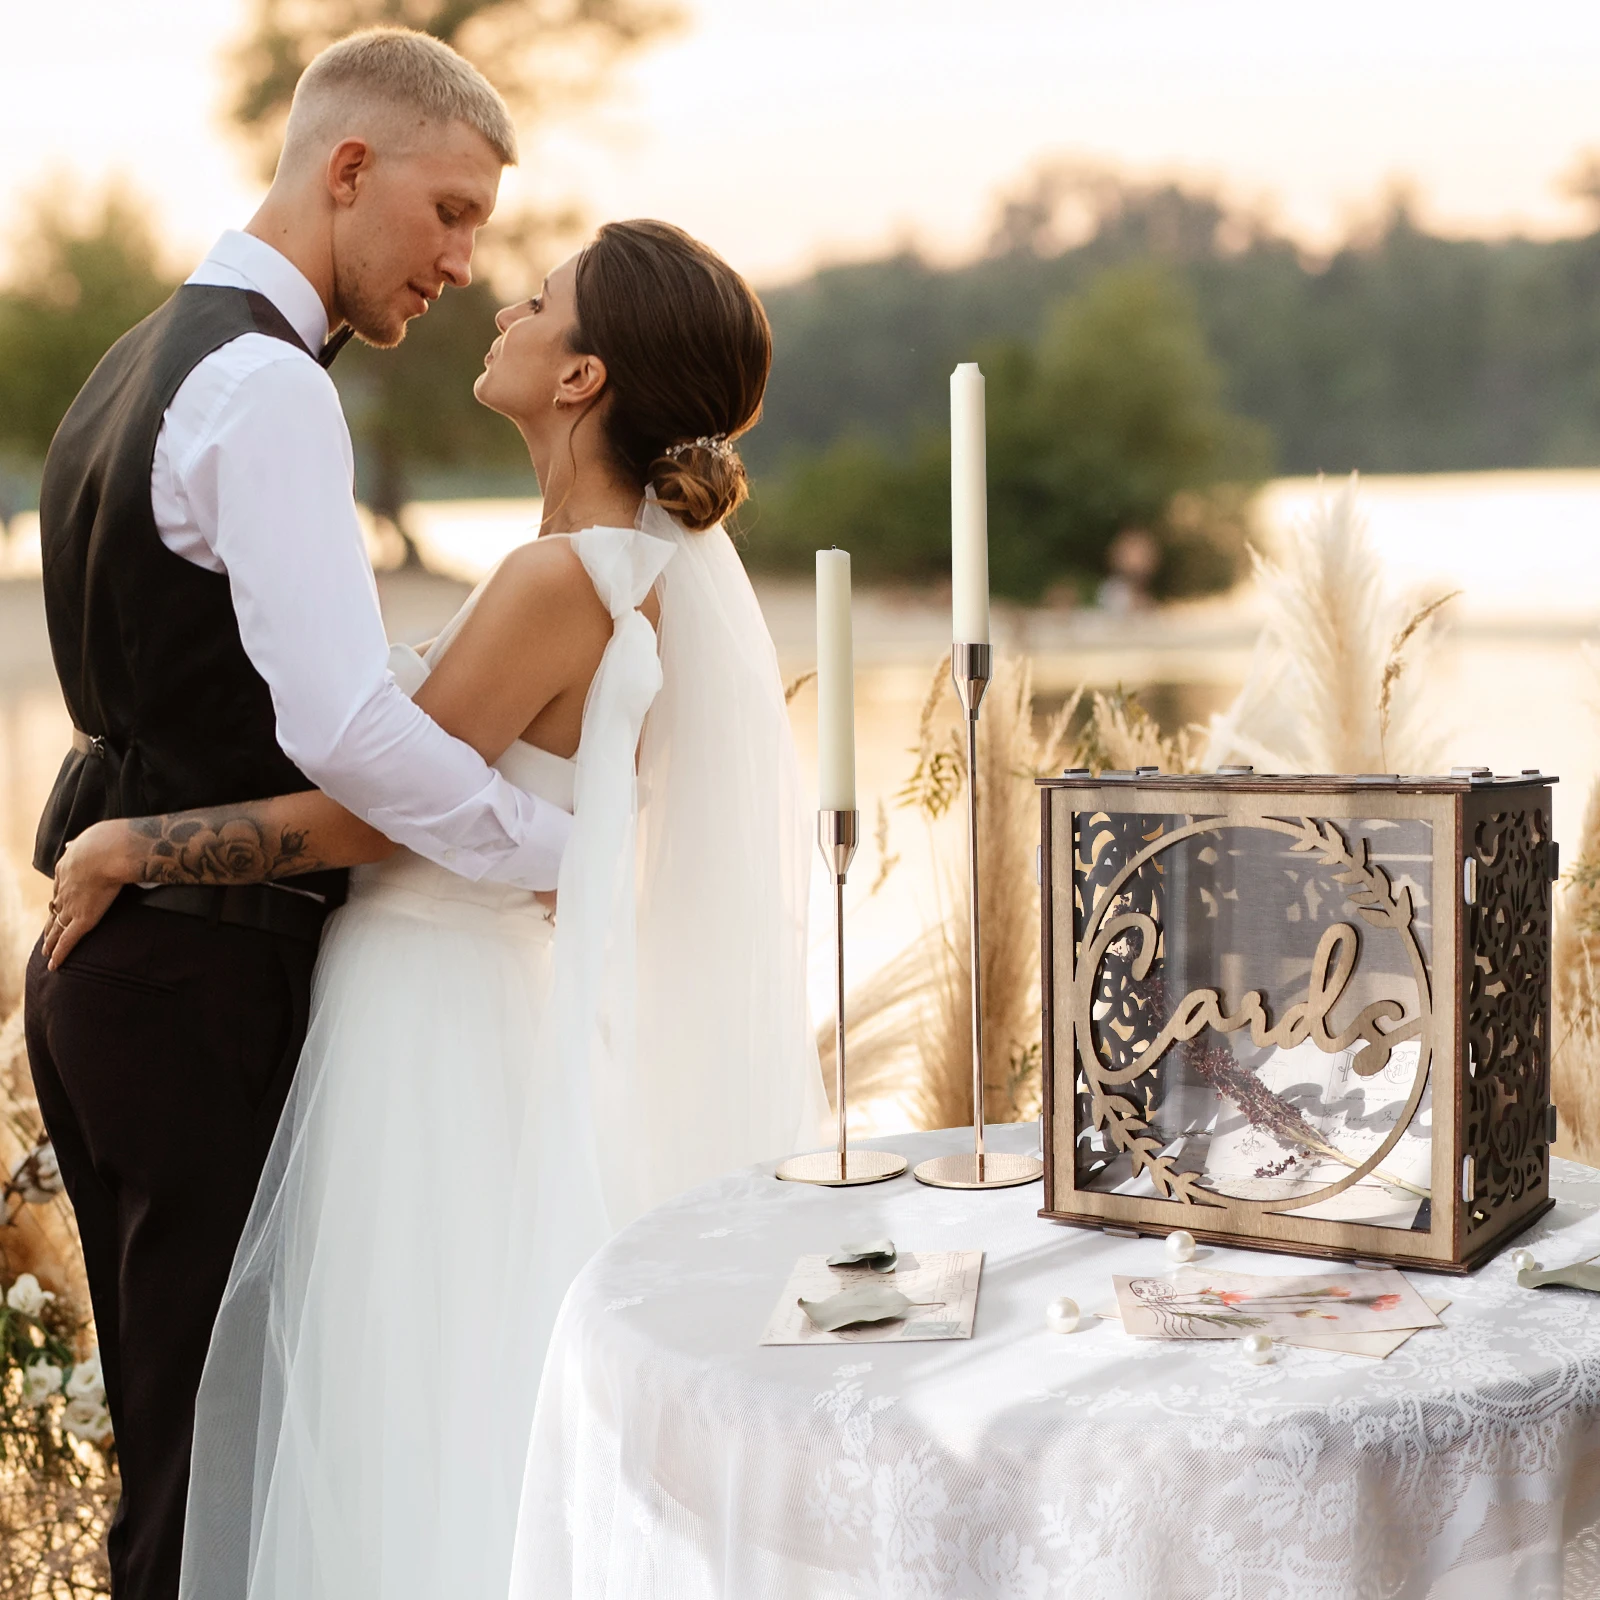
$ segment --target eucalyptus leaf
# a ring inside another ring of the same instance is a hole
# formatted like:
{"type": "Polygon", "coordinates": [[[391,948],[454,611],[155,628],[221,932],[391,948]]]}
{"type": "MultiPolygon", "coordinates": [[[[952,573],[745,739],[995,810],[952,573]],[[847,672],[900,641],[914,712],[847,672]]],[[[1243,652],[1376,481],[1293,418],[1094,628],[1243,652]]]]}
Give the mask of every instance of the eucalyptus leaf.
{"type": "Polygon", "coordinates": [[[798,1302],[813,1326],[822,1331],[834,1331],[848,1326],[903,1318],[914,1303],[899,1291],[883,1284],[863,1283],[821,1300],[811,1302],[801,1297],[798,1302]]]}
{"type": "Polygon", "coordinates": [[[833,1267],[860,1265],[868,1266],[879,1272],[889,1272],[894,1270],[898,1257],[897,1248],[892,1240],[885,1238],[864,1243],[846,1244],[827,1259],[827,1265],[833,1267]]]}
{"type": "Polygon", "coordinates": [[[1517,1282],[1524,1288],[1536,1288],[1548,1285],[1562,1285],[1600,1293],[1600,1263],[1580,1262],[1569,1266],[1549,1269],[1528,1268],[1517,1272],[1517,1282]]]}

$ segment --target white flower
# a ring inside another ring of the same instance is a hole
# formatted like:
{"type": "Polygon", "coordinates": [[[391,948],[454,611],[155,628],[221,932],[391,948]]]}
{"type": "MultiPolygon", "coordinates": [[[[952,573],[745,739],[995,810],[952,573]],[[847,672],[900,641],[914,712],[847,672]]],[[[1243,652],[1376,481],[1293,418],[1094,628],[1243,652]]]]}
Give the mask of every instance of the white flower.
{"type": "Polygon", "coordinates": [[[105,1398],[104,1380],[100,1359],[97,1352],[75,1366],[66,1384],[66,1394],[70,1400],[86,1400],[96,1405],[102,1405],[105,1398]]]}
{"type": "Polygon", "coordinates": [[[6,1304],[8,1308],[30,1318],[37,1318],[45,1305],[56,1298],[54,1294],[43,1290],[35,1276],[30,1273],[24,1273],[17,1278],[6,1295],[6,1304]]]}
{"type": "Polygon", "coordinates": [[[53,1197],[64,1192],[64,1183],[52,1142],[43,1142],[34,1153],[34,1168],[35,1192],[46,1197],[53,1197]]]}
{"type": "Polygon", "coordinates": [[[69,1433],[76,1437],[97,1445],[103,1445],[111,1439],[112,1430],[111,1419],[104,1405],[87,1399],[76,1399],[69,1402],[63,1415],[62,1427],[69,1433]]]}
{"type": "Polygon", "coordinates": [[[63,1382],[63,1372],[61,1368],[41,1359],[24,1369],[22,1400],[27,1407],[36,1408],[42,1405],[53,1395],[61,1390],[63,1382]]]}

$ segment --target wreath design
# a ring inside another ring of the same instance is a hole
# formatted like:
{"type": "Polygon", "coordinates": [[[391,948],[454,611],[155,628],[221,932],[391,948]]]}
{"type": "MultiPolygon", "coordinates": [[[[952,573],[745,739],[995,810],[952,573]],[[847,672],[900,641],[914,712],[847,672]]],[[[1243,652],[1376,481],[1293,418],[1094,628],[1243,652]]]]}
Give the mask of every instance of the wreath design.
{"type": "Polygon", "coordinates": [[[1386,870],[1370,861],[1370,842],[1363,838],[1354,850],[1330,819],[1261,817],[1242,822],[1212,817],[1199,819],[1158,838],[1130,858],[1099,894],[1085,924],[1073,992],[1074,1053],[1089,1092],[1091,1126],[1130,1158],[1134,1175],[1145,1173],[1159,1198],[1189,1205],[1227,1205],[1259,1213],[1295,1210],[1333,1197],[1372,1172],[1403,1135],[1417,1109],[1431,1072],[1432,1014],[1430,975],[1416,931],[1410,888],[1394,886],[1386,870]],[[1178,1171],[1133,1099],[1118,1091],[1150,1072],[1164,1051],[1142,1053],[1126,1066],[1116,1068],[1102,1059],[1095,1040],[1094,1007],[1100,969],[1111,946],[1132,934],[1142,942],[1130,969],[1133,980],[1144,980],[1155,957],[1159,933],[1154,918],[1142,910],[1111,914],[1137,871],[1181,839],[1231,827],[1259,828],[1292,837],[1291,853],[1314,855],[1321,865],[1339,867],[1332,880],[1345,887],[1345,903],[1369,925],[1394,931],[1403,941],[1416,983],[1421,1013],[1406,1026],[1419,1040],[1418,1063],[1408,1101],[1390,1133],[1367,1159],[1339,1180],[1300,1198],[1253,1200],[1218,1194],[1199,1185],[1201,1174],[1178,1171]]]}

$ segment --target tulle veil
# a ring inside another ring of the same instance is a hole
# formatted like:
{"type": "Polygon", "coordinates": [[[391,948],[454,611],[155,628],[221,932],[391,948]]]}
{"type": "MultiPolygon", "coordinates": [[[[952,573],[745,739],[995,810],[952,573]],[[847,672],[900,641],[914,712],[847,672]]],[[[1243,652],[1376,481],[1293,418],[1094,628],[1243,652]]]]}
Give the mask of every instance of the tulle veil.
{"type": "Polygon", "coordinates": [[[645,723],[639,758],[638,943],[637,1010],[639,1043],[627,1089],[636,1107],[630,1149],[611,1148],[607,1184],[614,1226],[681,1190],[731,1169],[824,1143],[827,1111],[807,997],[808,894],[815,849],[814,819],[801,781],[775,648],[742,563],[721,524],[703,533],[690,533],[649,499],[640,514],[643,532],[675,540],[677,550],[663,574],[659,650],[664,683],[645,723]]]}
{"type": "MultiPolygon", "coordinates": [[[[480,1550],[465,1600],[503,1596],[543,1351],[567,1286],[593,1248],[649,1206],[721,1172],[823,1143],[826,1105],[807,1003],[806,968],[811,831],[772,641],[740,559],[723,527],[688,532],[648,495],[634,530],[596,529],[574,536],[616,626],[588,695],[574,779],[574,828],[562,866],[549,962],[516,1004],[536,1006],[525,1084],[507,1148],[504,1224],[483,1229],[485,1179],[474,1173],[475,1209],[445,1186],[428,1195],[427,1249],[452,1250],[474,1228],[470,1250],[484,1325],[461,1334],[462,1360],[481,1363],[492,1394],[447,1372],[436,1395],[415,1392],[439,1352],[437,1327],[425,1361],[395,1309],[430,1270],[425,1252],[408,1267],[371,1273],[352,1241],[374,1218],[315,1204],[333,1145],[314,1126],[341,1065],[336,1053],[295,1086],[241,1244],[202,1382],[181,1594],[188,1600],[280,1600],[281,1556],[263,1557],[263,1528],[292,1510],[296,1571],[349,1573],[330,1593],[367,1594],[370,1545],[418,1490],[405,1461],[341,1427],[337,1450],[313,1448],[296,1395],[338,1396],[344,1346],[326,1330],[306,1330],[302,1276],[342,1227],[362,1280],[317,1305],[323,1319],[333,1303],[354,1341],[362,1328],[381,1328],[382,1369],[413,1374],[404,1384],[361,1372],[366,1415],[434,1405],[446,1413],[437,1433],[453,1442],[451,1462],[427,1463],[426,1478],[452,1472],[470,1485],[437,1537],[480,1550]],[[657,634],[634,608],[655,581],[662,605],[657,634]],[[360,1526],[346,1528],[336,1504],[360,1505],[360,1526]],[[332,1541],[339,1561],[314,1553],[332,1541]]],[[[420,1561],[414,1592],[387,1558],[382,1595],[433,1599],[420,1561]]],[[[408,1147],[362,1158],[422,1174],[431,1152],[408,1147]]],[[[382,997],[388,1013],[408,1005],[403,979],[382,997]]]]}

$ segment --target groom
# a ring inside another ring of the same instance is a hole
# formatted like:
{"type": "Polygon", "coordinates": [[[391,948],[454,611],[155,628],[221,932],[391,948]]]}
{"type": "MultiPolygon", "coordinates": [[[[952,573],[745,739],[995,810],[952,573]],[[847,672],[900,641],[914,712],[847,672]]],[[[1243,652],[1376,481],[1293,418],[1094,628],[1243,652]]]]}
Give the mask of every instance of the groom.
{"type": "Polygon", "coordinates": [[[270,842],[299,875],[278,884],[227,886],[227,860],[261,848],[246,802],[317,786],[398,842],[463,875],[551,889],[571,818],[507,785],[472,749],[445,734],[404,696],[386,672],[387,647],[351,494],[352,446],[326,364],[349,335],[389,348],[447,284],[466,285],[476,230],[492,212],[503,167],[516,159],[513,126],[494,89],[452,50],[426,35],[382,28],[349,37],[315,58],[297,86],[275,183],[245,233],[227,233],[174,298],[119,341],[86,382],[50,446],[41,497],[45,600],[55,662],[76,732],[40,825],[35,866],[50,874],[68,842],[96,820],[228,805],[232,818],[211,837],[193,837],[157,887],[130,890],[57,969],[36,949],[27,974],[26,1036],[38,1098],[79,1221],[123,1483],[109,1542],[115,1600],[173,1600],[178,1581],[195,1396],[217,1306],[303,1041],[318,935],[345,884],[303,840],[270,842]]]}

